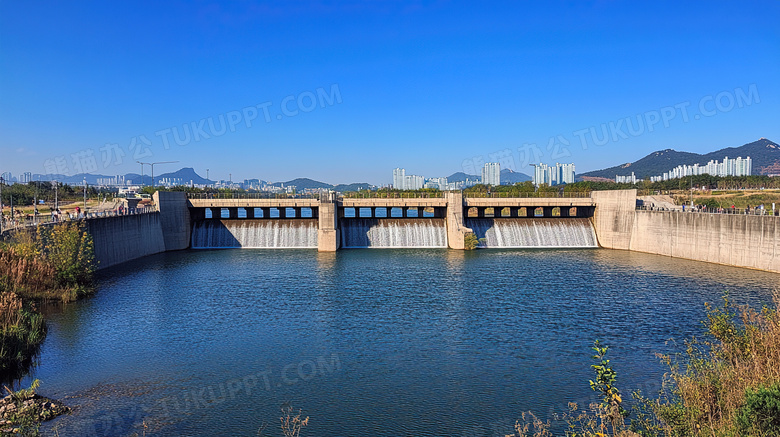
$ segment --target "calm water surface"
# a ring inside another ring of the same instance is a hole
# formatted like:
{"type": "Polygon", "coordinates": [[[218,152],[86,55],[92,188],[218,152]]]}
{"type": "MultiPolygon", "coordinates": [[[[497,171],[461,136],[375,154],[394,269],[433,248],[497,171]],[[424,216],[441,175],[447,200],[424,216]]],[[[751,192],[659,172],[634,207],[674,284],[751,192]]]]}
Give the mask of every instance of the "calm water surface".
{"type": "Polygon", "coordinates": [[[147,435],[255,435],[264,422],[269,424],[266,435],[278,435],[279,406],[288,400],[311,418],[305,436],[505,436],[522,411],[532,410],[544,419],[565,409],[568,401],[594,402],[588,383],[592,340],[598,338],[613,346],[610,353],[621,390],[657,391],[664,369],[653,354],[676,348],[666,341],[700,334],[705,302],[719,302],[722,291],[731,290],[734,301],[758,305],[768,302],[779,275],[621,251],[597,250],[487,250],[475,251],[388,249],[320,253],[310,250],[246,250],[184,251],[153,256],[100,273],[97,295],[48,313],[50,329],[35,376],[43,381],[42,393],[75,406],[75,414],[46,424],[46,431],[59,426],[59,435],[130,435],[146,431],[147,435]]]}

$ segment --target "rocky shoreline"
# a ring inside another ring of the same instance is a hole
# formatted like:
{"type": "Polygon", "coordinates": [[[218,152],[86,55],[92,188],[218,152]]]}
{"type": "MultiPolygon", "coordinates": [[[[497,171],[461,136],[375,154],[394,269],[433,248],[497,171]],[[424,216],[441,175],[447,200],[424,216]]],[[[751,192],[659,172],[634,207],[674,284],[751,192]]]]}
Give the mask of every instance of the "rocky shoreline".
{"type": "Polygon", "coordinates": [[[18,392],[7,396],[0,401],[0,433],[14,433],[18,431],[16,427],[25,423],[35,422],[40,423],[71,412],[71,409],[61,402],[54,400],[35,394],[19,394],[18,392]]]}

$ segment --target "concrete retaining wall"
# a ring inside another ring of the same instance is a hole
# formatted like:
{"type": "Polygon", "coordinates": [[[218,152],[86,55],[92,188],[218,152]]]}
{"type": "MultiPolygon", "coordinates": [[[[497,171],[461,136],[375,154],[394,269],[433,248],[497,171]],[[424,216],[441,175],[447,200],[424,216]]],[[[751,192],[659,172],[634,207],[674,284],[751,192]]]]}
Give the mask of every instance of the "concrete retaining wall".
{"type": "Polygon", "coordinates": [[[599,244],[603,248],[629,250],[673,257],[776,272],[780,272],[780,217],[766,216],[713,214],[667,211],[635,211],[636,190],[594,191],[592,195],[596,207],[593,222],[599,244]]]}
{"type": "Polygon", "coordinates": [[[780,272],[780,241],[778,237],[780,218],[771,216],[733,215],[647,211],[636,211],[630,246],[630,250],[741,267],[780,272]]]}
{"type": "Polygon", "coordinates": [[[185,192],[162,192],[158,191],[153,194],[154,202],[157,206],[160,213],[160,221],[162,228],[164,238],[165,250],[167,251],[187,249],[190,245],[191,229],[191,223],[187,197],[185,192]]]}
{"type": "Polygon", "coordinates": [[[87,229],[94,241],[95,256],[97,263],[98,269],[107,268],[131,260],[145,256],[166,251],[160,217],[160,213],[148,213],[144,214],[93,219],[86,221],[87,229]]]}
{"type": "Polygon", "coordinates": [[[596,206],[593,221],[599,245],[606,248],[615,249],[629,249],[633,231],[636,203],[636,189],[632,190],[594,191],[591,196],[596,206]]]}

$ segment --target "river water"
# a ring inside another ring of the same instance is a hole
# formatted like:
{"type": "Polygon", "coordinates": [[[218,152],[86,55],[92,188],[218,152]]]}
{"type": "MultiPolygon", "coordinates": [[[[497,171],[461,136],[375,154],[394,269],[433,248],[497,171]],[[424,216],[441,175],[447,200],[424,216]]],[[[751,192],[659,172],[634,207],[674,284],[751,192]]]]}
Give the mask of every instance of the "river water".
{"type": "Polygon", "coordinates": [[[468,252],[443,249],[344,250],[337,253],[318,253],[314,250],[192,250],[156,255],[101,272],[95,296],[48,312],[49,332],[34,377],[42,379],[41,393],[73,405],[75,413],[45,424],[45,433],[57,426],[59,435],[255,435],[264,422],[269,425],[264,435],[278,435],[280,405],[287,401],[311,418],[305,436],[504,436],[522,412],[530,410],[545,419],[565,410],[568,401],[588,403],[596,400],[589,386],[592,341],[598,338],[612,346],[609,354],[624,394],[636,389],[651,393],[659,388],[664,369],[654,354],[680,348],[674,344],[700,332],[705,302],[719,303],[723,291],[730,290],[733,301],[755,305],[767,304],[779,275],[630,252],[595,249],[491,249],[468,252]]]}

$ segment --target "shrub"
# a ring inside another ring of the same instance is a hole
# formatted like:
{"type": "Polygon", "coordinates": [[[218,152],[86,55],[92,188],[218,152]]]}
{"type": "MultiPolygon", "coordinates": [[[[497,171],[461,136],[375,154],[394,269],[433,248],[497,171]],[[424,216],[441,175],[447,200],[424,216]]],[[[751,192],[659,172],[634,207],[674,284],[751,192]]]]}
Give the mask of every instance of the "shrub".
{"type": "Polygon", "coordinates": [[[45,321],[42,315],[36,312],[34,306],[30,304],[23,304],[19,298],[13,293],[3,293],[0,297],[0,345],[0,382],[7,383],[22,377],[32,364],[35,357],[38,353],[46,334],[46,328],[45,321]]]}
{"type": "Polygon", "coordinates": [[[473,233],[466,233],[464,236],[464,246],[465,250],[473,250],[477,248],[479,244],[479,240],[475,234],[473,233]]]}
{"type": "Polygon", "coordinates": [[[745,395],[745,404],[737,412],[735,421],[741,435],[780,436],[780,383],[776,383],[768,386],[760,386],[755,390],[751,389],[747,389],[745,395]]]}

